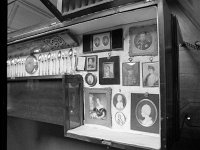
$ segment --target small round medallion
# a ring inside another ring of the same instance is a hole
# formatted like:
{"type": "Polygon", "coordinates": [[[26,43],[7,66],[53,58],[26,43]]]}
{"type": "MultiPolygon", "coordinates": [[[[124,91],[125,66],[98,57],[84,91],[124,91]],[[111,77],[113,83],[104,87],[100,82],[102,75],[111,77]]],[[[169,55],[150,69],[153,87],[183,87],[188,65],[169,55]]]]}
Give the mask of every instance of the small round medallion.
{"type": "Polygon", "coordinates": [[[94,74],[90,73],[88,73],[87,75],[86,73],[85,79],[86,83],[91,86],[92,86],[96,85],[97,81],[96,76],[94,74]]]}
{"type": "Polygon", "coordinates": [[[31,55],[27,57],[25,63],[25,68],[26,72],[30,74],[34,74],[38,69],[38,63],[37,58],[33,55],[31,55]]]}

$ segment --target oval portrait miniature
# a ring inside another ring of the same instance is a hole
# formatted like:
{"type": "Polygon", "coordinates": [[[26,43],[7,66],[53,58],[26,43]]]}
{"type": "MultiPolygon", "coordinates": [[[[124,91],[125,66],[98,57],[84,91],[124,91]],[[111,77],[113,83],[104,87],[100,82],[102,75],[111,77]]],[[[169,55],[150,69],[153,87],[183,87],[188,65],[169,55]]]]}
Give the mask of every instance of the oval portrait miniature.
{"type": "Polygon", "coordinates": [[[96,76],[94,74],[90,73],[88,73],[87,75],[86,73],[85,79],[86,83],[91,86],[92,86],[96,85],[97,81],[96,76]]]}
{"type": "Polygon", "coordinates": [[[126,118],[124,114],[120,112],[117,112],[115,115],[115,120],[118,125],[123,126],[125,124],[126,120],[126,118]]]}
{"type": "Polygon", "coordinates": [[[126,103],[126,98],[123,94],[117,93],[119,94],[115,94],[113,100],[113,104],[117,110],[121,111],[122,110],[125,108],[127,101],[126,103]]]}
{"type": "Polygon", "coordinates": [[[27,57],[25,63],[25,68],[26,72],[30,74],[34,74],[38,69],[38,63],[37,58],[33,55],[31,55],[27,57]]]}
{"type": "Polygon", "coordinates": [[[102,42],[104,46],[107,46],[109,43],[109,37],[107,36],[103,36],[103,38],[102,42]]]}
{"type": "Polygon", "coordinates": [[[156,122],[157,118],[157,109],[155,105],[151,100],[147,99],[142,99],[144,100],[139,101],[136,107],[135,113],[137,120],[141,125],[145,127],[149,127],[153,125],[156,122]]]}
{"type": "Polygon", "coordinates": [[[95,47],[99,47],[100,45],[100,38],[98,37],[96,37],[93,42],[94,42],[95,47]]]}

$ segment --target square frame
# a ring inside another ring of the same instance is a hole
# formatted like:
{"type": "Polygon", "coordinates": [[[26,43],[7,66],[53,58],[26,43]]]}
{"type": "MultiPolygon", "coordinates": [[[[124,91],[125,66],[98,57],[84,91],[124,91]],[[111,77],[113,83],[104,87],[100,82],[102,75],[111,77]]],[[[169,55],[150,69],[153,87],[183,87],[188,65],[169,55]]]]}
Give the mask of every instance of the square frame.
{"type": "Polygon", "coordinates": [[[113,56],[111,57],[107,57],[99,58],[99,84],[103,85],[116,84],[120,84],[120,66],[119,64],[120,60],[119,56],[113,56]],[[106,71],[105,67],[109,68],[107,74],[109,74],[106,78],[105,76],[105,71],[106,71]]]}
{"type": "Polygon", "coordinates": [[[149,56],[147,55],[153,56],[157,56],[158,54],[158,45],[157,32],[157,28],[156,23],[155,25],[139,26],[134,26],[129,28],[129,34],[130,38],[129,43],[129,55],[130,57],[137,56],[149,56]]]}
{"type": "Polygon", "coordinates": [[[131,93],[131,130],[139,131],[144,132],[159,134],[160,120],[159,100],[159,94],[155,94],[137,93],[131,93]]]}
{"type": "Polygon", "coordinates": [[[88,124],[95,124],[104,126],[109,127],[111,127],[112,123],[111,125],[111,101],[112,89],[110,88],[84,88],[84,95],[85,93],[84,102],[85,122],[83,123],[88,124]],[[99,105],[96,105],[97,104],[99,105]]]}
{"type": "Polygon", "coordinates": [[[86,56],[86,69],[84,70],[89,71],[97,71],[98,60],[98,56],[96,55],[92,55],[90,56],[86,56]],[[89,62],[89,60],[92,60],[93,62],[91,65],[89,62]],[[93,60],[94,58],[94,62],[93,60]]]}

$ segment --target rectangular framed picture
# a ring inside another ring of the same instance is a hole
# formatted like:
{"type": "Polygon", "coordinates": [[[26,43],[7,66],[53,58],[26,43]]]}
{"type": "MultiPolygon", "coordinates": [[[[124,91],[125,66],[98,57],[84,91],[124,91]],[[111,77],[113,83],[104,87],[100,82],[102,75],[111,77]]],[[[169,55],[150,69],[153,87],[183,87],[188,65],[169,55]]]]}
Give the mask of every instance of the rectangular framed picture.
{"type": "Polygon", "coordinates": [[[159,94],[151,94],[135,93],[131,93],[131,129],[133,130],[145,132],[154,133],[159,134],[159,126],[160,122],[159,113],[159,94]]]}
{"type": "Polygon", "coordinates": [[[111,99],[112,89],[110,88],[84,88],[85,97],[84,101],[85,103],[84,107],[85,113],[85,124],[93,124],[102,125],[107,127],[111,127],[111,99]]]}
{"type": "Polygon", "coordinates": [[[146,63],[142,63],[142,69],[143,85],[145,87],[158,87],[159,85],[159,62],[144,62],[146,63]]]}
{"type": "Polygon", "coordinates": [[[114,56],[107,58],[108,57],[100,58],[99,59],[99,84],[103,85],[116,84],[120,84],[120,68],[119,61],[120,63],[119,56],[114,56]]]}
{"type": "Polygon", "coordinates": [[[93,52],[96,52],[104,50],[110,50],[111,48],[111,36],[110,32],[104,32],[106,33],[94,34],[92,37],[92,46],[93,52]]]}
{"type": "Polygon", "coordinates": [[[97,63],[98,59],[97,55],[93,55],[91,56],[87,56],[86,59],[86,71],[96,71],[97,69],[97,63]]]}
{"type": "Polygon", "coordinates": [[[140,84],[140,63],[138,62],[124,62],[126,63],[122,63],[122,74],[123,86],[139,86],[140,84]]]}
{"type": "Polygon", "coordinates": [[[150,25],[148,26],[135,27],[130,27],[129,30],[130,41],[129,42],[129,54],[131,57],[134,56],[138,56],[149,55],[154,56],[158,55],[158,49],[157,32],[157,26],[155,25],[150,25]]]}
{"type": "Polygon", "coordinates": [[[77,58],[76,71],[84,71],[85,70],[85,66],[86,62],[85,64],[86,60],[86,57],[82,56],[78,57],[77,58]]]}

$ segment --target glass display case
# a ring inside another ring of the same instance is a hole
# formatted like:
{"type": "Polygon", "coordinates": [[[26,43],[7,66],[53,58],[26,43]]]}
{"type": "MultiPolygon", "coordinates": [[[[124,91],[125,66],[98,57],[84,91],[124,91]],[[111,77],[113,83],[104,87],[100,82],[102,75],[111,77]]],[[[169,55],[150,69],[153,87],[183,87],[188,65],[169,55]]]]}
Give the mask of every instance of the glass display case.
{"type": "MultiPolygon", "coordinates": [[[[177,28],[178,24],[175,16],[170,13],[167,7],[165,0],[153,1],[128,1],[112,0],[102,2],[102,6],[110,6],[103,9],[88,13],[82,17],[76,12],[69,13],[69,18],[75,15],[81,18],[63,22],[62,25],[77,33],[80,38],[80,44],[70,48],[52,52],[52,57],[46,58],[50,52],[41,55],[45,58],[36,53],[39,63],[35,72],[27,77],[36,79],[45,75],[50,76],[56,73],[60,75],[60,97],[62,94],[62,107],[59,103],[59,109],[61,108],[63,112],[59,117],[63,119],[61,124],[64,126],[64,136],[90,142],[123,149],[149,149],[164,150],[169,148],[178,137],[179,133],[179,113],[178,102],[179,98],[178,71],[178,53],[177,28]]],[[[9,72],[12,77],[16,63],[12,60],[8,62],[9,72]]],[[[62,21],[67,19],[66,6],[64,11],[57,13],[60,20],[62,21]]],[[[52,118],[57,117],[56,111],[51,114],[52,118]]],[[[10,86],[10,80],[15,81],[16,79],[8,79],[8,86],[10,86]]],[[[13,94],[13,89],[8,94],[13,94]]],[[[54,85],[48,84],[49,88],[54,85]]],[[[27,96],[31,93],[26,93],[27,96]]],[[[52,6],[48,4],[51,7],[55,10],[52,6]]]]}

